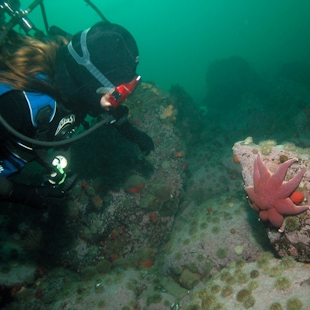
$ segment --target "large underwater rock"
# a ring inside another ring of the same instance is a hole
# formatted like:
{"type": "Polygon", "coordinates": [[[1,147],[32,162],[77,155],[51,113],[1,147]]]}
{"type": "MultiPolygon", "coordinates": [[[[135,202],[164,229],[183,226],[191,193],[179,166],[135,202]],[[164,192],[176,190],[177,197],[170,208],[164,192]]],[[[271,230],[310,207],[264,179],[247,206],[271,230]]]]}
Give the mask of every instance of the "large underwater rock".
{"type": "Polygon", "coordinates": [[[188,204],[177,218],[169,242],[166,246],[166,253],[163,264],[163,269],[165,274],[169,275],[184,287],[191,290],[198,282],[200,278],[208,278],[222,268],[227,266],[234,261],[240,260],[247,261],[254,261],[263,250],[264,243],[267,242],[261,236],[263,231],[256,225],[252,225],[247,209],[246,201],[243,196],[238,194],[235,195],[231,194],[225,194],[219,195],[198,205],[193,201],[188,204]]]}
{"type": "Polygon", "coordinates": [[[267,86],[259,75],[258,75],[247,61],[241,57],[237,56],[233,56],[223,59],[218,59],[212,62],[209,66],[206,73],[207,95],[207,101],[209,104],[208,109],[213,110],[230,111],[236,109],[236,107],[240,108],[241,96],[247,93],[259,94],[261,97],[267,90],[267,86]]]}
{"type": "MultiPolygon", "coordinates": [[[[305,198],[300,205],[309,205],[310,193],[309,183],[310,179],[310,173],[309,164],[310,154],[309,149],[298,148],[293,143],[287,143],[283,145],[276,145],[275,141],[269,140],[263,141],[258,145],[253,143],[250,137],[245,140],[235,143],[233,150],[236,157],[236,161],[240,162],[242,168],[242,172],[245,187],[249,186],[253,186],[253,179],[254,161],[259,153],[264,164],[272,174],[276,172],[281,164],[289,159],[296,158],[298,160],[288,168],[284,181],[290,180],[302,169],[306,169],[301,181],[295,191],[303,194],[305,198]]],[[[269,238],[271,243],[277,252],[282,257],[291,256],[298,261],[303,262],[310,262],[310,210],[298,214],[286,216],[284,220],[286,225],[284,232],[279,232],[277,228],[272,226],[268,221],[264,223],[269,238]]]]}
{"type": "Polygon", "coordinates": [[[292,258],[288,257],[281,259],[274,259],[270,253],[265,253],[260,256],[256,262],[246,263],[239,261],[233,263],[214,275],[211,280],[204,284],[200,283],[195,289],[188,300],[183,299],[180,304],[188,307],[185,309],[251,309],[255,310],[268,309],[307,309],[310,301],[309,294],[309,267],[304,264],[295,262],[292,258]]]}
{"type": "MultiPolygon", "coordinates": [[[[71,241],[63,251],[58,251],[57,256],[61,256],[60,261],[75,270],[79,270],[100,260],[105,259],[111,261],[117,258],[126,257],[144,247],[150,248],[154,256],[162,243],[166,241],[173,224],[175,216],[183,189],[186,166],[185,160],[186,148],[175,126],[178,116],[178,110],[172,98],[161,91],[153,83],[141,83],[133,95],[125,102],[130,110],[129,120],[136,128],[145,132],[154,139],[155,149],[148,157],[143,156],[137,146],[127,141],[113,128],[102,128],[87,138],[73,146],[72,164],[79,175],[79,182],[71,191],[71,196],[63,215],[66,220],[66,225],[69,235],[73,230],[76,236],[72,236],[71,241]]],[[[66,232],[62,231],[57,240],[67,239],[66,232]]],[[[146,262],[140,262],[151,265],[154,261],[154,257],[146,262]]],[[[51,252],[51,258],[56,256],[51,252]]],[[[134,262],[139,262],[139,257],[134,262]]]]}

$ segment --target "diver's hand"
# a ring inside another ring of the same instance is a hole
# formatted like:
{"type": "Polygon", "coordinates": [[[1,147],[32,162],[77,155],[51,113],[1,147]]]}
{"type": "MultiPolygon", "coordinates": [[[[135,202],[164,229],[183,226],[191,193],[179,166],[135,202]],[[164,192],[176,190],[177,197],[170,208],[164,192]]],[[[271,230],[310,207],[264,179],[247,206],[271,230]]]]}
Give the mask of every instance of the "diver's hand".
{"type": "Polygon", "coordinates": [[[133,141],[138,145],[142,153],[146,156],[147,156],[151,153],[150,152],[154,150],[154,144],[152,138],[144,132],[143,132],[139,130],[135,129],[134,137],[133,141]]]}
{"type": "Polygon", "coordinates": [[[119,126],[115,126],[116,129],[127,139],[132,142],[137,144],[139,147],[141,151],[145,156],[149,155],[152,150],[154,150],[154,144],[152,138],[145,133],[137,129],[127,120],[119,126]]]}
{"type": "Polygon", "coordinates": [[[58,188],[51,186],[43,186],[37,187],[29,186],[22,184],[12,182],[12,190],[10,194],[6,200],[17,203],[21,203],[27,205],[36,209],[45,210],[49,206],[53,207],[60,206],[65,200],[66,195],[65,191],[60,188],[58,188]]]}

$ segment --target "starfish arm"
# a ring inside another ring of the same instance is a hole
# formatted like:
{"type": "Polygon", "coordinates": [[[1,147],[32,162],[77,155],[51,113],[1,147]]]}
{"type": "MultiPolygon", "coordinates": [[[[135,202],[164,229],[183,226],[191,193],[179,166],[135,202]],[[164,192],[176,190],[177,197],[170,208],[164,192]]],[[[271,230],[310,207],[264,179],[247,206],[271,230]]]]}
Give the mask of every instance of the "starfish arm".
{"type": "Polygon", "coordinates": [[[259,212],[259,216],[262,221],[264,221],[264,222],[269,220],[268,213],[268,211],[266,210],[261,211],[259,212]]]}
{"type": "Polygon", "coordinates": [[[273,227],[279,228],[282,227],[283,223],[284,223],[284,219],[283,215],[278,212],[275,208],[273,208],[268,210],[268,218],[273,227]]]}
{"type": "Polygon", "coordinates": [[[277,194],[277,197],[281,199],[284,199],[290,196],[300,183],[306,170],[305,168],[304,168],[290,180],[287,182],[283,183],[279,190],[277,194]]]}
{"type": "Polygon", "coordinates": [[[254,163],[254,174],[255,172],[255,164],[257,165],[256,169],[258,172],[258,178],[255,178],[255,174],[254,177],[254,186],[260,185],[258,184],[263,184],[268,182],[271,176],[271,174],[267,167],[264,164],[261,159],[259,153],[254,163]]]}
{"type": "Polygon", "coordinates": [[[305,205],[299,206],[295,205],[291,200],[292,199],[286,198],[288,199],[280,199],[276,200],[274,207],[275,210],[277,210],[277,212],[283,215],[295,215],[305,211],[309,209],[309,206],[305,205]]]}
{"type": "Polygon", "coordinates": [[[250,206],[254,211],[258,213],[260,210],[256,205],[256,204],[251,202],[250,200],[249,202],[248,202],[250,206]]]}
{"type": "Polygon", "coordinates": [[[295,158],[292,159],[288,160],[280,165],[276,172],[272,175],[269,182],[269,186],[275,188],[279,188],[283,182],[284,179],[288,168],[290,166],[295,162],[298,160],[295,158]]]}
{"type": "Polygon", "coordinates": [[[254,202],[256,199],[256,195],[255,190],[253,186],[249,186],[245,187],[245,190],[248,195],[250,200],[254,202]]]}
{"type": "Polygon", "coordinates": [[[260,180],[260,176],[257,163],[257,157],[254,161],[254,168],[253,177],[254,187],[256,183],[257,184],[258,184],[260,180]]]}
{"type": "Polygon", "coordinates": [[[259,213],[260,212],[260,208],[253,202],[249,201],[248,202],[250,206],[255,212],[259,213]]]}
{"type": "Polygon", "coordinates": [[[250,206],[254,211],[259,212],[260,210],[256,205],[255,203],[256,199],[256,194],[254,188],[255,187],[249,186],[247,187],[245,187],[245,191],[247,192],[248,196],[248,202],[250,206]]]}

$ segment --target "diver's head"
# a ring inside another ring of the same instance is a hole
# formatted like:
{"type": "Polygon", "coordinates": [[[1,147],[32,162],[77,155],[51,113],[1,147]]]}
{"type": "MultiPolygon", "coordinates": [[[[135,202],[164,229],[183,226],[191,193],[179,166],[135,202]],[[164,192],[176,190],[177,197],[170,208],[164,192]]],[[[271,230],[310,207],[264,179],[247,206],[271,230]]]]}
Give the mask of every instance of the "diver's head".
{"type": "Polygon", "coordinates": [[[135,41],[131,34],[124,28],[118,25],[106,22],[99,22],[89,29],[74,35],[71,41],[67,46],[65,52],[64,62],[66,70],[75,88],[71,92],[85,99],[93,105],[100,106],[100,101],[103,96],[107,94],[113,107],[117,107],[123,99],[127,97],[134,88],[139,78],[136,74],[136,69],[139,59],[138,49],[135,41]]]}

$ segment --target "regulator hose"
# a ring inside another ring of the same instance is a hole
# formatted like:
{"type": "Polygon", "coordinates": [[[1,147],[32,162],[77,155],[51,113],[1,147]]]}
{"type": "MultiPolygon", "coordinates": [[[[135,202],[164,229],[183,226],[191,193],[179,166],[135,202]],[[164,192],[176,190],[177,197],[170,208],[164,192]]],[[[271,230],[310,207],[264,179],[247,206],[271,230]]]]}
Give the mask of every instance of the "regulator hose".
{"type": "Polygon", "coordinates": [[[96,124],[90,128],[78,135],[74,137],[66,139],[67,140],[49,142],[45,141],[39,141],[29,137],[22,134],[16,130],[5,121],[1,114],[0,115],[0,123],[12,134],[21,140],[37,146],[46,147],[56,147],[66,145],[74,142],[88,135],[101,126],[111,124],[111,122],[115,119],[106,117],[101,120],[96,124]]]}

